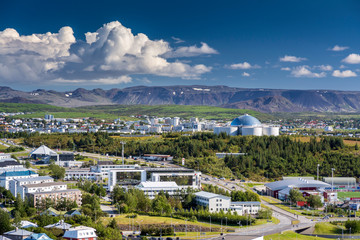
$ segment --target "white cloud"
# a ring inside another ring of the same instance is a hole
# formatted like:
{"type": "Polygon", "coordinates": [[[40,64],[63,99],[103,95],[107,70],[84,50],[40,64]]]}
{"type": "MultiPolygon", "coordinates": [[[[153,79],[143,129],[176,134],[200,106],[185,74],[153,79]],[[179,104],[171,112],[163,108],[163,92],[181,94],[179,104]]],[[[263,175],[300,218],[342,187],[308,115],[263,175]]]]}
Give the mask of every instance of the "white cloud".
{"type": "Polygon", "coordinates": [[[321,65],[313,67],[316,69],[320,69],[322,71],[332,71],[333,69],[334,68],[330,65],[321,65]]]}
{"type": "Polygon", "coordinates": [[[328,50],[335,51],[343,51],[347,49],[348,49],[350,48],[346,46],[342,46],[336,45],[332,48],[328,50]]]}
{"type": "Polygon", "coordinates": [[[176,42],[174,43],[178,43],[177,44],[185,42],[185,41],[179,38],[172,36],[171,38],[176,42]]]}
{"type": "Polygon", "coordinates": [[[251,76],[250,75],[249,73],[245,72],[244,73],[243,71],[242,76],[247,77],[251,76]]]}
{"type": "Polygon", "coordinates": [[[218,52],[204,43],[199,47],[193,46],[174,49],[170,47],[169,43],[162,40],[150,40],[145,34],[141,33],[134,35],[129,28],[124,27],[120,22],[116,21],[104,25],[95,32],[85,33],[86,41],[76,40],[71,27],[62,27],[58,33],[52,33],[25,35],[21,35],[14,29],[6,29],[0,32],[0,79],[5,82],[32,83],[49,83],[54,82],[72,84],[70,83],[108,84],[126,83],[131,81],[131,75],[147,74],[159,76],[178,77],[186,79],[197,79],[203,74],[209,72],[212,68],[202,64],[192,65],[183,62],[167,60],[164,55],[173,55],[194,56],[202,54],[213,54],[218,52]]]}
{"type": "Polygon", "coordinates": [[[351,71],[352,70],[346,70],[342,71],[336,70],[332,73],[332,76],[342,78],[352,77],[356,77],[357,75],[356,73],[351,71]]]}
{"type": "Polygon", "coordinates": [[[260,66],[256,65],[251,65],[251,64],[247,62],[242,62],[244,63],[239,63],[233,64],[229,66],[225,66],[231,69],[245,69],[260,68],[260,66]]]}
{"type": "Polygon", "coordinates": [[[321,78],[326,76],[326,73],[324,72],[319,73],[315,73],[311,71],[309,66],[303,65],[305,66],[299,66],[294,68],[291,73],[294,77],[300,77],[317,78],[321,78]]]}
{"type": "Polygon", "coordinates": [[[339,69],[340,68],[341,69],[348,68],[344,65],[340,65],[339,69]]]}
{"type": "Polygon", "coordinates": [[[308,59],[300,57],[285,55],[285,56],[280,58],[279,60],[282,62],[300,62],[308,59]]]}
{"type": "Polygon", "coordinates": [[[164,54],[163,57],[168,58],[188,57],[199,56],[199,55],[208,54],[218,54],[218,52],[214,49],[208,46],[206,43],[202,42],[200,47],[194,46],[196,45],[185,47],[180,47],[173,51],[169,51],[164,54]]]}
{"type": "Polygon", "coordinates": [[[358,54],[353,53],[349,55],[344,59],[341,61],[349,64],[360,64],[360,55],[358,54]]]}
{"type": "Polygon", "coordinates": [[[283,71],[290,71],[292,70],[288,67],[284,67],[280,69],[283,71]]]}

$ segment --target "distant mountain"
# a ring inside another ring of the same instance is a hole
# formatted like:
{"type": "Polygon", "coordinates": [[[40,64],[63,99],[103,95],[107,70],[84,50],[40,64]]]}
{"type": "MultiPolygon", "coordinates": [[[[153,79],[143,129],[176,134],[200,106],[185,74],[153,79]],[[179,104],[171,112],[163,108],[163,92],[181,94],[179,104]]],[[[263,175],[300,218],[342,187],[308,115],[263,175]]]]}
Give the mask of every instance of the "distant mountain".
{"type": "Polygon", "coordinates": [[[112,89],[108,90],[98,89],[88,90],[81,88],[72,91],[60,92],[40,89],[30,92],[25,92],[12,89],[8,87],[0,87],[0,102],[29,103],[40,103],[66,107],[74,107],[94,105],[111,105],[115,104],[130,105],[196,105],[215,106],[240,109],[244,108],[268,113],[275,112],[302,112],[306,111],[319,112],[360,112],[360,91],[311,90],[291,90],[269,89],[258,89],[236,88],[224,86],[211,86],[193,85],[191,86],[162,86],[155,87],[139,86],[120,89],[112,89]]]}

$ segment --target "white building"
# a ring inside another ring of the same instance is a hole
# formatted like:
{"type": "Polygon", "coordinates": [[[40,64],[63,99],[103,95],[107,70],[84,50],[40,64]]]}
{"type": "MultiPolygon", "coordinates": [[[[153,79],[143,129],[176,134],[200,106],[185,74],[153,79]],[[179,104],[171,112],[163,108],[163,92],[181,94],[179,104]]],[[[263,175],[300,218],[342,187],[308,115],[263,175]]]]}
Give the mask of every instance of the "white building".
{"type": "Polygon", "coordinates": [[[248,135],[261,136],[265,135],[270,136],[278,136],[279,134],[279,127],[277,126],[270,126],[262,124],[258,119],[247,114],[245,114],[234,119],[229,126],[224,126],[216,127],[214,128],[214,132],[215,134],[219,134],[223,132],[227,134],[232,136],[239,135],[247,136],[248,135]]]}
{"type": "Polygon", "coordinates": [[[146,171],[142,169],[113,169],[115,170],[110,170],[108,173],[109,178],[108,179],[108,190],[111,192],[116,185],[123,186],[136,185],[141,183],[142,182],[146,182],[146,171]]]}
{"type": "Polygon", "coordinates": [[[233,212],[236,211],[238,215],[247,215],[245,214],[253,215],[257,214],[261,208],[261,203],[256,201],[254,202],[247,201],[245,202],[231,202],[230,206],[230,210],[233,212]]]}
{"type": "Polygon", "coordinates": [[[96,231],[94,228],[83,226],[79,226],[77,227],[71,228],[64,233],[63,237],[64,239],[73,240],[87,239],[96,240],[97,238],[97,236],[95,232],[96,231]]]}
{"type": "Polygon", "coordinates": [[[64,180],[79,180],[79,179],[95,181],[97,180],[101,180],[102,178],[102,173],[89,171],[91,170],[89,169],[68,169],[70,170],[66,170],[64,180]]]}
{"type": "Polygon", "coordinates": [[[24,170],[26,171],[6,171],[0,174],[0,186],[4,187],[9,190],[9,183],[11,180],[18,179],[23,179],[27,178],[38,177],[39,175],[33,171],[29,170],[24,170]]]}
{"type": "Polygon", "coordinates": [[[25,194],[24,193],[24,188],[21,186],[31,184],[37,184],[54,182],[54,180],[52,177],[48,176],[39,176],[37,177],[26,178],[14,179],[10,181],[9,182],[9,189],[13,195],[13,196],[17,196],[17,194],[21,194],[19,195],[24,199],[25,194]]]}
{"type": "Polygon", "coordinates": [[[138,185],[134,187],[144,192],[150,199],[154,199],[156,195],[160,193],[161,192],[167,193],[171,196],[175,195],[181,188],[174,182],[151,182],[147,181],[149,182],[142,182],[138,185]]]}
{"type": "Polygon", "coordinates": [[[231,199],[230,197],[225,196],[208,192],[203,191],[195,193],[196,199],[197,204],[206,207],[208,207],[210,213],[223,211],[226,212],[230,209],[231,199]]]}
{"type": "Polygon", "coordinates": [[[30,184],[20,186],[20,191],[22,194],[22,195],[23,200],[25,196],[30,193],[52,192],[67,190],[67,184],[63,182],[46,182],[48,183],[30,184]]]}

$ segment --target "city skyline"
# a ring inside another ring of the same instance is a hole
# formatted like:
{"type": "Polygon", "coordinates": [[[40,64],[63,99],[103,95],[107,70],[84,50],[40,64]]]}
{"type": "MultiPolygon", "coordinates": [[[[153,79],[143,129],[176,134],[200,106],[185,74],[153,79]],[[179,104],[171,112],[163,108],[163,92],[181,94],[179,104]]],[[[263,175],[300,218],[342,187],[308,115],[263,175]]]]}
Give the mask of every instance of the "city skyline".
{"type": "Polygon", "coordinates": [[[360,90],[360,32],[358,28],[360,21],[360,3],[353,1],[338,2],[334,1],[299,1],[295,2],[279,1],[273,3],[266,1],[229,1],[222,4],[202,1],[183,1],[178,4],[170,4],[164,1],[151,2],[141,1],[136,3],[105,1],[100,4],[93,2],[78,1],[74,2],[64,1],[60,4],[41,1],[29,2],[21,1],[22,4],[9,2],[2,3],[0,14],[0,85],[28,91],[40,88],[62,90],[70,90],[80,87],[90,89],[99,87],[105,89],[126,87],[140,85],[154,86],[169,85],[223,85],[248,88],[360,90]]]}

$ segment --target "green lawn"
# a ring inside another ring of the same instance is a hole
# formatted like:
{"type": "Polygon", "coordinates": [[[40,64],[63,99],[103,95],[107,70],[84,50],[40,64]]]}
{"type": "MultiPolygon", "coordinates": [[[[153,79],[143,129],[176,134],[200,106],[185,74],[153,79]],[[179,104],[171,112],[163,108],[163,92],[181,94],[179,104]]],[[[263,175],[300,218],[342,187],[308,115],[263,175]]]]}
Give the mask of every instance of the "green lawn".
{"type": "Polygon", "coordinates": [[[260,196],[261,199],[265,201],[282,209],[289,212],[294,214],[301,215],[301,213],[298,208],[291,207],[293,208],[289,209],[291,208],[287,205],[286,205],[281,201],[277,199],[267,196],[260,196]]]}
{"type": "Polygon", "coordinates": [[[287,240],[291,239],[304,240],[327,240],[327,238],[323,238],[317,237],[307,236],[295,233],[296,232],[291,231],[287,231],[282,233],[269,235],[264,237],[265,240],[287,240]]]}
{"type": "Polygon", "coordinates": [[[337,226],[327,222],[324,222],[320,223],[316,223],[315,227],[314,234],[341,234],[342,232],[343,231],[339,228],[345,228],[342,226],[337,226]]]}

